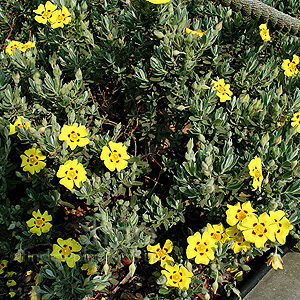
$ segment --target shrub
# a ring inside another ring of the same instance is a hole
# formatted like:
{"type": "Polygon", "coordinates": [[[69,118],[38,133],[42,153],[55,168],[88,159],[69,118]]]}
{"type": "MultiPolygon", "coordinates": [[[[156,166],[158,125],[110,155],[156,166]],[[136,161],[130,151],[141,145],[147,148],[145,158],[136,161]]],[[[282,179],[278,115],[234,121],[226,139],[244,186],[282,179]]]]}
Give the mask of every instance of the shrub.
{"type": "MultiPolygon", "coordinates": [[[[50,2],[9,0],[0,2],[0,23],[2,44],[0,76],[0,154],[1,202],[0,207],[2,275],[6,281],[7,270],[17,270],[17,286],[28,269],[34,269],[30,280],[19,289],[7,285],[7,293],[29,293],[32,299],[78,299],[95,294],[106,296],[121,279],[124,269],[130,276],[147,277],[149,290],[142,293],[147,299],[192,299],[202,294],[207,300],[218,292],[229,295],[232,291],[239,294],[236,284],[249,269],[248,261],[274,248],[267,263],[277,268],[281,267],[279,254],[288,234],[299,240],[299,216],[300,172],[298,158],[300,99],[298,64],[299,39],[271,30],[268,39],[266,26],[212,2],[200,0],[189,1],[173,0],[164,4],[154,4],[146,0],[104,1],[54,0],[50,2]],[[167,264],[149,266],[147,245],[151,264],[170,256],[167,264]]],[[[298,3],[290,0],[288,8],[280,1],[271,1],[272,5],[297,16],[298,3]]]]}

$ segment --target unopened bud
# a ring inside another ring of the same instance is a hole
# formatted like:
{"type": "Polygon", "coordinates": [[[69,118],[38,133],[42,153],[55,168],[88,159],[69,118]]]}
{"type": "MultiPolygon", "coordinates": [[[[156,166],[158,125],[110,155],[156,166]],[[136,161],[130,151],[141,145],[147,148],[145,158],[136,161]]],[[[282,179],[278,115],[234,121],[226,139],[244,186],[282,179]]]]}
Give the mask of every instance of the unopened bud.
{"type": "Polygon", "coordinates": [[[131,277],[133,277],[136,270],[136,267],[134,263],[134,259],[132,263],[129,267],[129,273],[131,277]]]}
{"type": "Polygon", "coordinates": [[[103,268],[103,271],[105,275],[108,275],[109,271],[109,265],[106,263],[108,262],[106,262],[103,268]]]}

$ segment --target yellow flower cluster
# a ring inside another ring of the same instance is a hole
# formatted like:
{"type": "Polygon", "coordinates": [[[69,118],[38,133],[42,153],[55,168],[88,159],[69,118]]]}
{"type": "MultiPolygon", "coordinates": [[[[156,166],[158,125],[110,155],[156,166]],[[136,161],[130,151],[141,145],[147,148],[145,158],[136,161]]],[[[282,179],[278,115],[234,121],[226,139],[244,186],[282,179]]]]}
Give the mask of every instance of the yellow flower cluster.
{"type": "Polygon", "coordinates": [[[245,249],[250,247],[249,243],[254,243],[256,247],[264,247],[265,243],[269,240],[273,242],[278,241],[281,245],[285,244],[287,235],[293,227],[285,216],[286,214],[283,210],[274,211],[270,211],[269,214],[265,212],[257,216],[249,201],[247,201],[241,205],[238,203],[233,206],[228,204],[228,210],[226,211],[227,219],[227,223],[235,228],[228,229],[228,236],[234,236],[238,238],[243,238],[239,246],[245,249]]]}
{"type": "MultiPolygon", "coordinates": [[[[110,141],[108,145],[103,147],[100,157],[100,159],[104,161],[104,165],[111,171],[117,170],[119,172],[127,167],[128,163],[127,161],[130,157],[127,152],[127,147],[121,143],[117,143],[110,141]]],[[[59,169],[56,174],[58,178],[62,178],[58,181],[68,189],[73,189],[74,184],[79,188],[81,187],[81,183],[87,180],[85,167],[76,159],[74,160],[69,160],[59,167],[59,169]]],[[[63,125],[58,140],[65,141],[71,150],[75,150],[77,146],[80,147],[84,147],[89,143],[88,132],[85,126],[78,126],[78,122],[71,125],[63,125]]],[[[33,148],[27,150],[20,156],[22,160],[21,166],[25,172],[29,171],[32,176],[33,175],[40,172],[46,165],[44,161],[46,158],[39,149],[33,148]]],[[[10,129],[9,134],[11,135],[17,132],[16,127],[23,128],[26,130],[30,129],[30,122],[22,116],[19,116],[13,124],[10,124],[10,129]]]]}
{"type": "Polygon", "coordinates": [[[14,50],[17,49],[18,49],[22,52],[24,52],[28,49],[34,47],[36,42],[35,41],[33,42],[29,41],[24,44],[21,42],[13,40],[14,41],[11,41],[5,49],[5,52],[9,54],[10,55],[12,55],[14,50]]]}
{"type": "Polygon", "coordinates": [[[153,246],[149,245],[147,246],[149,262],[151,265],[159,261],[161,262],[161,267],[165,269],[160,272],[167,278],[166,286],[175,287],[179,288],[183,291],[189,289],[189,287],[193,273],[187,270],[184,266],[173,263],[174,259],[168,255],[173,249],[173,244],[171,240],[166,240],[164,245],[161,249],[160,244],[153,245],[153,246]]]}
{"type": "Polygon", "coordinates": [[[35,20],[40,23],[45,24],[47,23],[47,20],[51,25],[53,29],[61,27],[62,28],[67,24],[71,22],[71,15],[68,9],[64,6],[63,5],[62,9],[57,9],[57,6],[53,4],[49,1],[48,1],[44,4],[46,5],[40,4],[36,10],[32,10],[38,15],[35,16],[35,20]]]}

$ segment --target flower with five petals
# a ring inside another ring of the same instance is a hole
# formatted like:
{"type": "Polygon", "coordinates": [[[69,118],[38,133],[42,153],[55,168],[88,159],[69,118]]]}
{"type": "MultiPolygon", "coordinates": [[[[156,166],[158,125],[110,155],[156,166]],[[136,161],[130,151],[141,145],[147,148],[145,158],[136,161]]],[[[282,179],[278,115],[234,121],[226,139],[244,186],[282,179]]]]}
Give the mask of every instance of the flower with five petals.
{"type": "Polygon", "coordinates": [[[27,42],[24,44],[23,44],[19,47],[20,51],[24,52],[28,49],[34,47],[35,47],[35,42],[36,44],[35,40],[34,42],[29,41],[27,42]]]}
{"type": "Polygon", "coordinates": [[[149,262],[149,264],[153,264],[160,260],[161,261],[161,265],[162,267],[169,261],[174,261],[172,257],[171,257],[166,253],[170,253],[173,249],[173,245],[172,241],[168,239],[165,243],[162,249],[160,246],[160,244],[152,245],[154,246],[148,245],[147,247],[149,262]]]}
{"type": "Polygon", "coordinates": [[[25,172],[27,171],[31,173],[32,175],[35,173],[39,173],[46,165],[46,163],[42,161],[46,159],[46,158],[39,149],[33,148],[27,150],[23,153],[26,155],[21,155],[22,162],[21,166],[25,172]]]}
{"type": "Polygon", "coordinates": [[[223,245],[225,238],[225,230],[223,224],[221,223],[213,225],[212,226],[209,222],[207,225],[207,228],[208,232],[215,241],[216,242],[220,242],[221,245],[223,245]]]}
{"type": "Polygon", "coordinates": [[[169,286],[173,287],[177,287],[184,291],[189,289],[189,285],[193,276],[193,273],[189,271],[183,266],[179,266],[176,264],[173,266],[169,265],[171,264],[167,264],[163,267],[167,270],[162,270],[161,273],[166,276],[167,280],[166,285],[169,286]]]}
{"type": "Polygon", "coordinates": [[[295,227],[289,223],[291,222],[285,217],[283,217],[287,214],[284,211],[280,210],[277,211],[270,211],[269,213],[271,218],[277,226],[277,230],[275,232],[275,236],[278,242],[283,245],[286,241],[286,238],[290,231],[291,230],[295,227]]]}
{"type": "Polygon", "coordinates": [[[248,216],[254,213],[256,210],[253,209],[251,205],[250,201],[248,201],[244,203],[243,202],[242,207],[239,201],[235,205],[231,205],[227,204],[228,210],[226,211],[227,219],[227,223],[231,226],[233,226],[240,222],[248,216]]]}
{"type": "Polygon", "coordinates": [[[58,245],[56,244],[53,245],[53,250],[51,254],[50,255],[54,257],[56,257],[62,262],[66,262],[69,267],[72,268],[75,266],[75,262],[76,262],[80,259],[80,255],[73,253],[75,252],[79,252],[82,248],[82,247],[78,242],[71,238],[64,240],[62,238],[58,238],[57,241],[58,245]]]}
{"type": "Polygon", "coordinates": [[[127,161],[130,157],[127,153],[127,147],[125,146],[121,143],[117,143],[110,141],[109,144],[109,148],[106,146],[103,147],[100,157],[100,159],[104,161],[105,166],[111,171],[114,171],[116,168],[118,172],[119,172],[127,167],[128,163],[127,161]]]}
{"type": "Polygon", "coordinates": [[[53,12],[52,16],[50,18],[49,22],[51,23],[51,27],[54,29],[59,27],[63,28],[64,26],[65,25],[71,22],[71,15],[68,9],[64,6],[63,6],[61,10],[57,10],[53,12]]]}
{"type": "Polygon", "coordinates": [[[29,231],[38,235],[39,237],[42,233],[46,233],[49,232],[49,231],[52,226],[53,225],[48,222],[52,221],[52,216],[48,214],[48,211],[46,211],[42,214],[41,215],[39,208],[37,211],[33,211],[32,214],[33,218],[32,218],[26,222],[26,223],[28,227],[32,227],[29,231]]]}
{"type": "Polygon", "coordinates": [[[233,95],[232,91],[230,89],[230,84],[225,84],[225,83],[224,79],[221,79],[217,78],[217,81],[214,80],[213,79],[211,84],[214,84],[214,87],[217,91],[217,95],[220,99],[220,102],[224,102],[227,100],[231,100],[231,96],[233,95]]]}
{"type": "Polygon", "coordinates": [[[13,50],[17,49],[21,50],[20,49],[23,44],[23,43],[13,40],[14,41],[11,41],[5,49],[5,52],[9,54],[10,55],[14,54],[13,53],[13,50]]]}
{"type": "Polygon", "coordinates": [[[286,72],[283,73],[287,76],[291,76],[295,77],[299,72],[297,66],[299,63],[299,57],[295,55],[294,53],[292,63],[289,59],[285,59],[282,64],[281,68],[286,72]]]}
{"type": "Polygon", "coordinates": [[[214,256],[215,246],[216,240],[212,238],[209,232],[204,231],[202,235],[198,232],[196,232],[193,236],[189,236],[187,239],[188,245],[186,250],[187,258],[190,259],[195,258],[195,262],[198,264],[203,264],[208,265],[209,261],[214,259],[216,257],[214,256]]]}
{"type": "Polygon", "coordinates": [[[77,159],[73,160],[68,160],[65,164],[60,166],[58,171],[56,175],[57,175],[58,178],[61,178],[59,182],[61,184],[65,186],[65,187],[70,190],[74,188],[74,182],[75,184],[79,189],[80,187],[82,182],[86,181],[87,177],[86,176],[86,172],[82,164],[78,163],[77,159]]]}
{"type": "Polygon", "coordinates": [[[43,3],[42,5],[41,3],[36,10],[32,10],[38,15],[35,16],[35,20],[40,23],[45,24],[49,21],[52,16],[53,12],[56,10],[57,6],[53,4],[49,1],[47,1],[44,7],[43,3]]]}
{"type": "Polygon", "coordinates": [[[269,29],[268,29],[266,24],[262,24],[259,26],[260,30],[260,35],[263,41],[270,41],[271,39],[269,33],[269,29]]]}
{"type": "Polygon", "coordinates": [[[83,147],[89,143],[89,139],[85,137],[88,135],[88,130],[87,132],[86,127],[82,125],[78,127],[78,123],[75,123],[71,126],[67,125],[63,125],[61,132],[59,136],[59,140],[64,141],[64,139],[73,151],[77,146],[82,147],[83,147]]]}
{"type": "Polygon", "coordinates": [[[267,240],[272,240],[270,241],[275,242],[275,234],[277,226],[273,221],[271,217],[265,212],[257,217],[257,216],[253,214],[242,220],[237,226],[240,231],[242,231],[244,237],[246,241],[254,243],[256,247],[263,247],[267,240]]]}

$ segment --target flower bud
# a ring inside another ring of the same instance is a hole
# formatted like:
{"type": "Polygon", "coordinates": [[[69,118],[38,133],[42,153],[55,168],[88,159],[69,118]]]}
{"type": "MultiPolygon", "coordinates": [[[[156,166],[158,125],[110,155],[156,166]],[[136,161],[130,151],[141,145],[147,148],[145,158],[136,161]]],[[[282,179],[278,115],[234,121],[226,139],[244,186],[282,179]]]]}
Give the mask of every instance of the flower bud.
{"type": "Polygon", "coordinates": [[[105,275],[108,275],[109,271],[109,266],[107,262],[106,262],[103,268],[103,271],[105,275]]]}
{"type": "Polygon", "coordinates": [[[136,270],[136,265],[135,267],[134,260],[129,267],[129,273],[131,277],[133,277],[136,270]]]}

